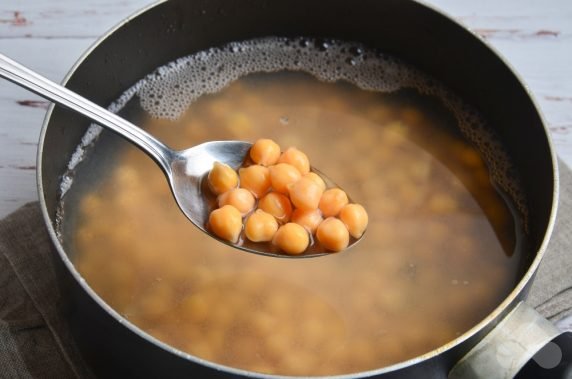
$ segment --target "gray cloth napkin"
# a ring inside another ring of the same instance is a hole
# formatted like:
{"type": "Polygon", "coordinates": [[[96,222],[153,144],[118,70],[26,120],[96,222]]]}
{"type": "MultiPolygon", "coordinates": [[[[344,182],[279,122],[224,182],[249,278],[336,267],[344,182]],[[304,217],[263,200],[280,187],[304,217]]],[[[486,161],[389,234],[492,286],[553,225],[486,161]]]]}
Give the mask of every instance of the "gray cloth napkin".
{"type": "MultiPolygon", "coordinates": [[[[53,261],[57,257],[45,228],[38,203],[29,203],[0,222],[0,378],[87,378],[92,377],[74,343],[63,317],[62,311],[64,300],[58,290],[53,261]]],[[[531,290],[528,302],[535,307],[546,317],[554,321],[572,313],[572,219],[572,171],[561,163],[561,193],[558,218],[552,238],[531,290]]]]}
{"type": "Polygon", "coordinates": [[[38,203],[34,202],[24,206],[0,222],[0,378],[79,378],[91,377],[75,345],[62,313],[64,299],[61,295],[57,283],[53,259],[57,256],[46,230],[38,203]]]}
{"type": "Polygon", "coordinates": [[[557,218],[553,233],[548,246],[546,254],[541,263],[527,299],[527,303],[533,306],[545,317],[554,322],[572,314],[572,191],[572,171],[560,160],[559,164],[560,176],[560,193],[557,218]]]}

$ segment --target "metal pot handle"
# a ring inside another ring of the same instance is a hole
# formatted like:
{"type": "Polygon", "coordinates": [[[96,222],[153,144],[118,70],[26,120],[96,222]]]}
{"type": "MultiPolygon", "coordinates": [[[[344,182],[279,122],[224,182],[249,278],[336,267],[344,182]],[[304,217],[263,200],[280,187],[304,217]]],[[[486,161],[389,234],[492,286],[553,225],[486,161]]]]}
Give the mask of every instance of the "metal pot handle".
{"type": "MultiPolygon", "coordinates": [[[[503,379],[514,378],[519,372],[535,354],[546,346],[562,332],[532,308],[522,301],[487,335],[455,365],[449,373],[449,379],[475,379],[479,378],[496,379],[503,379]]],[[[542,367],[542,362],[538,362],[542,367]]]]}

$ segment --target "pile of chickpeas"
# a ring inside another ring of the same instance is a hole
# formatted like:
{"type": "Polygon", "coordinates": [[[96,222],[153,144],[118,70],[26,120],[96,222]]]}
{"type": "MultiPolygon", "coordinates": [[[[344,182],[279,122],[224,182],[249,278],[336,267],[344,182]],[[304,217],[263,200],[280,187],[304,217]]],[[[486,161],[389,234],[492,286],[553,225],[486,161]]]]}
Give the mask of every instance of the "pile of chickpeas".
{"type": "Polygon", "coordinates": [[[282,152],[278,144],[270,139],[259,139],[252,146],[249,153],[249,160],[237,171],[223,163],[215,162],[207,177],[210,190],[217,196],[217,208],[210,213],[208,227],[215,235],[232,243],[239,243],[243,231],[248,240],[257,243],[271,243],[279,248],[281,252],[291,255],[298,255],[306,252],[314,236],[324,250],[330,252],[337,252],[346,249],[352,237],[359,240],[367,228],[368,216],[362,204],[350,203],[346,193],[338,187],[327,188],[325,181],[315,172],[310,171],[310,163],[306,154],[293,146],[282,152]]]}

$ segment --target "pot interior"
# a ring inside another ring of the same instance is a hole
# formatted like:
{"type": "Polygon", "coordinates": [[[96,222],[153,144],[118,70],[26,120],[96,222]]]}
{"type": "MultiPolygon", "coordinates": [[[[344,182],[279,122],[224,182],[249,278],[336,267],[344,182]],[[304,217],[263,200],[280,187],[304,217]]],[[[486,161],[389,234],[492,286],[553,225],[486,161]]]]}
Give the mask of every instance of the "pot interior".
{"type": "MultiPolygon", "coordinates": [[[[459,119],[443,99],[407,86],[382,93],[366,91],[350,83],[337,84],[317,81],[306,73],[253,74],[233,82],[217,94],[202,96],[175,122],[152,100],[144,111],[138,95],[124,105],[120,114],[143,126],[177,149],[207,140],[274,138],[285,146],[295,145],[306,151],[316,164],[369,210],[371,218],[367,238],[349,252],[311,261],[282,261],[235,252],[195,230],[178,211],[160,171],[148,158],[115,136],[105,132],[73,174],[76,182],[65,195],[60,244],[97,295],[126,319],[159,340],[207,361],[256,372],[292,375],[350,374],[398,363],[430,351],[463,334],[491,313],[514,288],[532,261],[548,227],[552,197],[552,158],[540,118],[520,84],[498,58],[462,29],[431,10],[410,2],[335,4],[326,9],[310,3],[302,13],[277,1],[270,11],[231,4],[185,4],[175,1],[156,6],[107,38],[78,67],[70,79],[69,86],[105,104],[117,99],[123,91],[160,65],[205,48],[256,37],[289,36],[289,46],[308,43],[317,51],[337,48],[337,38],[356,42],[346,48],[358,60],[381,51],[399,57],[398,66],[420,68],[480,113],[513,166],[521,197],[511,198],[510,188],[490,184],[491,171],[500,160],[480,157],[471,137],[459,130],[459,119]],[[131,50],[129,41],[150,19],[159,22],[145,52],[131,50]],[[396,19],[411,21],[412,27],[397,33],[396,19]],[[347,20],[326,17],[333,12],[347,11],[347,20]],[[103,83],[105,72],[116,72],[115,80],[103,83]],[[535,159],[523,154],[533,143],[535,159]],[[170,35],[162,29],[170,14],[170,35]],[[445,34],[450,42],[446,47],[438,43],[445,34]],[[111,69],[93,71],[100,63],[111,69]],[[252,18],[261,22],[240,22],[252,18]],[[325,357],[323,362],[310,357],[325,357]]],[[[88,125],[67,113],[56,109],[49,120],[43,143],[42,175],[45,203],[55,225],[61,174],[70,154],[55,155],[55,144],[72,153],[86,128],[68,129],[69,123],[88,125]]],[[[143,99],[162,91],[138,92],[143,99]]],[[[339,63],[354,66],[347,56],[339,63]]]]}

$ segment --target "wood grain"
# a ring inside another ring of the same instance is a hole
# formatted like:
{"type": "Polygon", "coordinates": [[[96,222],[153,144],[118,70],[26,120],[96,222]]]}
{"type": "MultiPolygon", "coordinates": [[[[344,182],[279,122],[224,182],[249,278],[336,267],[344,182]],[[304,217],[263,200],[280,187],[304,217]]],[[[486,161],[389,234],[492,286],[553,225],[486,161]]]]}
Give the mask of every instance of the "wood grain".
{"type": "MultiPolygon", "coordinates": [[[[519,73],[537,100],[548,122],[558,152],[568,164],[572,164],[572,44],[572,3],[568,0],[552,0],[545,2],[533,0],[481,0],[477,2],[466,0],[429,0],[430,4],[445,11],[480,35],[495,48],[519,73]]],[[[25,0],[3,0],[0,9],[0,51],[24,63],[55,81],[60,81],[79,56],[101,35],[132,13],[152,3],[148,0],[25,0]]],[[[28,168],[35,166],[35,147],[44,115],[46,102],[4,81],[0,81],[0,218],[27,201],[36,199],[34,171],[28,168]]]]}
{"type": "Polygon", "coordinates": [[[154,2],[147,0],[50,0],[26,0],[25,2],[16,0],[2,0],[2,5],[0,11],[0,20],[1,34],[3,38],[40,38],[49,39],[60,38],[64,39],[73,38],[86,38],[92,40],[96,38],[131,14],[154,2]]]}
{"type": "Polygon", "coordinates": [[[495,48],[515,69],[536,99],[548,123],[558,154],[571,166],[572,164],[572,2],[563,0],[542,2],[534,0],[512,1],[499,1],[483,0],[474,2],[451,0],[432,0],[431,3],[445,10],[480,36],[495,48]]]}
{"type": "MultiPolygon", "coordinates": [[[[81,55],[99,37],[126,17],[151,3],[149,0],[112,1],[92,0],[83,1],[67,0],[28,0],[24,2],[13,0],[3,0],[0,9],[0,52],[20,62],[41,73],[48,78],[57,82],[62,80],[69,69],[81,55]]],[[[46,101],[4,80],[0,80],[0,218],[26,203],[37,199],[35,172],[37,144],[47,105],[46,101]]]]}

